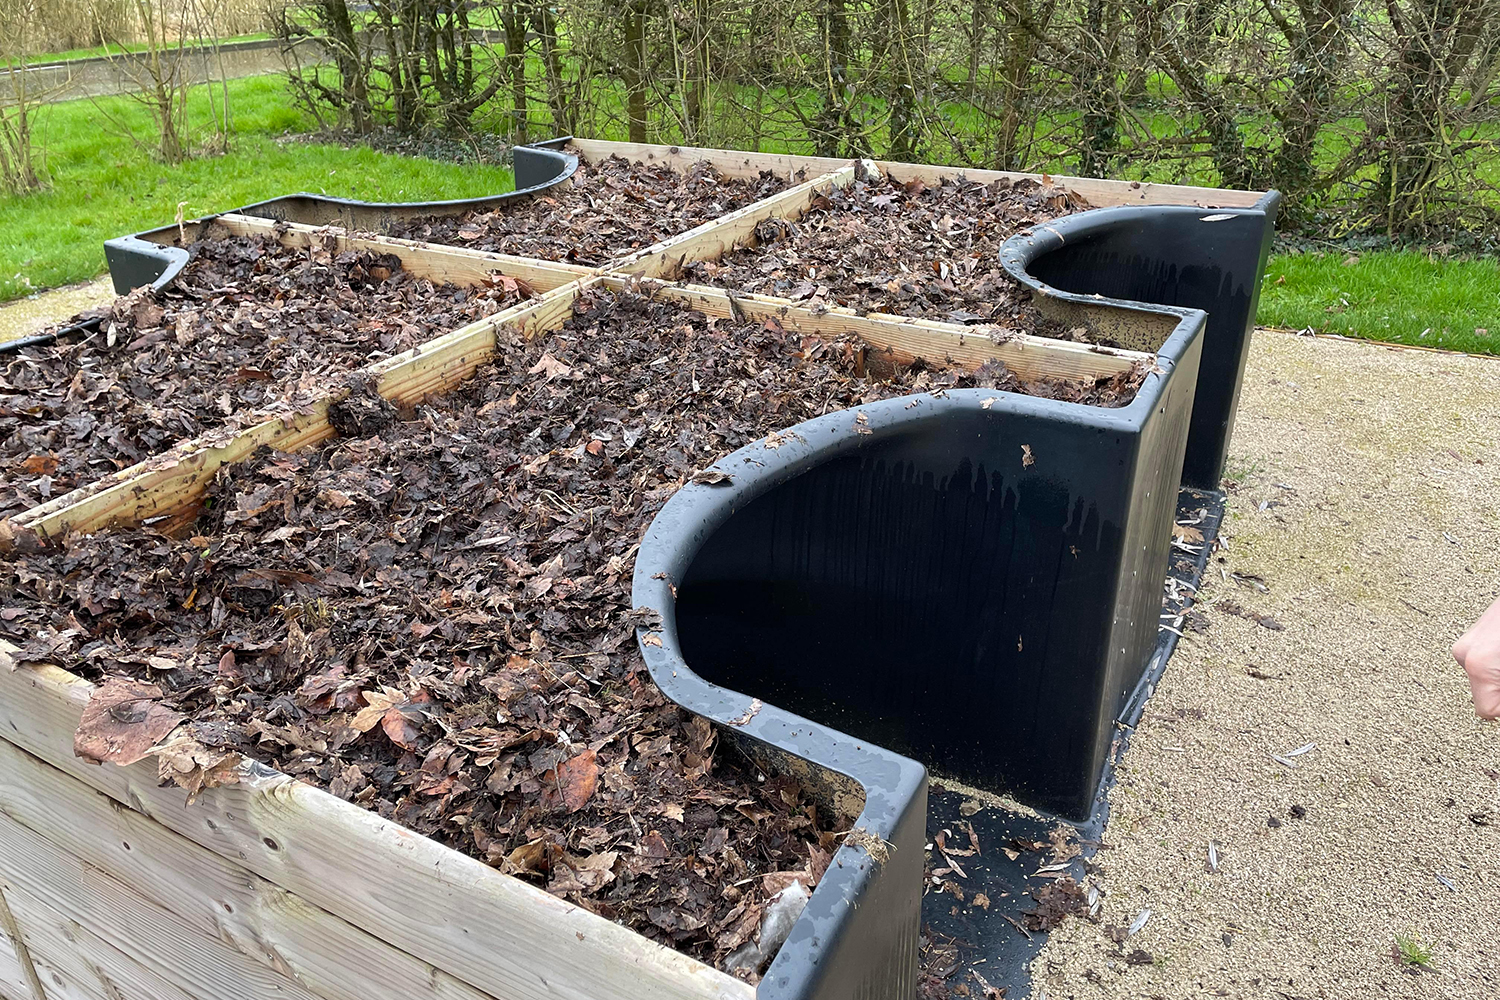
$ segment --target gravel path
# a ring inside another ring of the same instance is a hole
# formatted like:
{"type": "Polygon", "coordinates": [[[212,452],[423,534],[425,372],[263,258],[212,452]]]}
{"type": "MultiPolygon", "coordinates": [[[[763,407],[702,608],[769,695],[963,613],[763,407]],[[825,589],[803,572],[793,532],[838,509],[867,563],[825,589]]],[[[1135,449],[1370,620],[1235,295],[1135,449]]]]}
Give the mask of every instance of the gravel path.
{"type": "Polygon", "coordinates": [[[1190,634],[1174,656],[1125,757],[1097,877],[1106,891],[1102,925],[1073,920],[1054,934],[1034,966],[1033,998],[1349,998],[1365,996],[1494,1000],[1500,989],[1500,725],[1478,721],[1448,646],[1500,591],[1500,361],[1262,332],[1255,339],[1234,437],[1228,547],[1211,563],[1206,632],[1190,634]],[[1431,949],[1430,970],[1414,971],[1392,957],[1398,935],[1431,949]],[[1145,907],[1153,912],[1144,927],[1118,950],[1106,928],[1129,926],[1145,907]],[[1209,841],[1217,842],[1218,872],[1208,871],[1209,841]],[[1285,765],[1272,757],[1316,743],[1285,765]]]}
{"type": "Polygon", "coordinates": [[[106,275],[91,281],[50,290],[22,299],[0,305],[0,344],[36,334],[50,324],[64,321],[77,313],[106,304],[115,297],[110,278],[106,275]]]}

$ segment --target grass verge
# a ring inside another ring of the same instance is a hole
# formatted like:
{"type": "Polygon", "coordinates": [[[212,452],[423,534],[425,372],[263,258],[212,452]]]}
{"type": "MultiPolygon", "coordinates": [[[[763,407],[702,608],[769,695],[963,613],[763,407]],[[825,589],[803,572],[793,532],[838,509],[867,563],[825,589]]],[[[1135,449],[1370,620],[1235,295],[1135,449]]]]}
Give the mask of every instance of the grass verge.
{"type": "MultiPolygon", "coordinates": [[[[230,81],[229,92],[235,130],[229,153],[166,167],[124,135],[111,119],[148,138],[151,126],[145,108],[126,97],[74,101],[45,106],[37,112],[52,188],[23,196],[0,196],[0,302],[15,299],[37,290],[92,278],[104,270],[102,241],[173,221],[180,203],[187,219],[280,195],[303,191],[368,200],[419,200],[473,197],[512,189],[510,171],[498,167],[446,162],[374,152],[370,149],[306,143],[287,135],[311,129],[312,123],[290,108],[283,78],[274,75],[230,81]]],[[[199,121],[208,119],[207,98],[202,87],[193,94],[199,121]]]]}
{"type": "Polygon", "coordinates": [[[1258,323],[1273,326],[1475,353],[1500,354],[1500,262],[1492,257],[1455,259],[1431,256],[1416,250],[1385,250],[1362,253],[1299,253],[1274,257],[1269,263],[1259,306],[1258,323]]]}

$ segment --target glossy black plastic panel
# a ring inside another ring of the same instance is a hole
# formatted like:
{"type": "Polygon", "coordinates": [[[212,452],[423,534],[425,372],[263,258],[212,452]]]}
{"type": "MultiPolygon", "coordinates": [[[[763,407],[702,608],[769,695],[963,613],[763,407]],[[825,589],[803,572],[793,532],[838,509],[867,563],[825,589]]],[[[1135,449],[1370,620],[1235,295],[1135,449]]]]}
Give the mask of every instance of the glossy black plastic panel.
{"type": "Polygon", "coordinates": [[[1156,648],[1161,593],[1201,346],[1202,312],[1174,311],[1175,327],[1134,402],[1115,410],[986,390],[910,396],[828,414],[740,450],[714,465],[732,478],[728,486],[686,485],[668,503],[643,539],[634,578],[634,604],[661,624],[641,629],[641,649],[655,680],[670,697],[768,753],[847,776],[864,791],[858,825],[891,845],[889,859],[875,864],[864,850],[844,847],[761,988],[761,997],[910,999],[914,982],[926,794],[922,765],[1068,816],[1088,816],[1112,740],[1113,723],[1156,648]]]}
{"type": "Polygon", "coordinates": [[[1226,459],[1266,261],[1272,242],[1280,194],[1268,192],[1253,209],[1208,209],[1179,206],[1136,206],[1094,210],[1056,220],[1008,243],[1003,254],[1008,269],[1026,284],[1082,294],[1099,294],[1116,299],[1203,309],[1208,316],[1194,410],[1183,472],[1183,484],[1200,489],[1218,489],[1226,459]]]}

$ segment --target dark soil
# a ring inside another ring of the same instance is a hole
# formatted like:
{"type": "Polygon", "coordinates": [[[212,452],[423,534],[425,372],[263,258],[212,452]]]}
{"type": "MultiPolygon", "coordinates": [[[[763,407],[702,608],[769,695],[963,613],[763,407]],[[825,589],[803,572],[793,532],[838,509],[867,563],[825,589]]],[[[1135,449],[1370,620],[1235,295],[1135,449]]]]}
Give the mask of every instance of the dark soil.
{"type": "Polygon", "coordinates": [[[1002,270],[999,253],[1005,241],[1025,229],[1091,207],[1079,194],[1031,181],[980,184],[953,177],[930,189],[917,179],[903,184],[886,177],[831,191],[796,223],[770,219],[756,228],[757,246],[727,253],[720,262],[691,263],[685,270],[692,280],[751,293],[790,298],[805,305],[845,306],[862,313],[877,312],[967,324],[983,323],[1050,336],[1069,335],[1036,313],[1025,290],[1002,270]]]}
{"type": "Polygon", "coordinates": [[[157,454],[178,441],[249,419],[250,412],[280,400],[294,406],[328,380],[380,357],[394,354],[522,300],[529,290],[507,278],[483,289],[440,288],[406,274],[395,256],[285,248],[264,237],[209,237],[192,246],[194,257],[175,282],[157,296],[144,289],[119,299],[107,309],[99,332],[0,357],[0,517],[9,516],[157,454]]]}
{"type": "MultiPolygon", "coordinates": [[[[717,320],[628,293],[590,292],[561,331],[510,344],[454,394],[402,413],[362,392],[333,414],[346,436],[303,454],[274,454],[220,471],[190,538],[173,539],[143,528],[67,539],[60,548],[16,552],[0,565],[0,633],[24,648],[18,659],[52,660],[107,684],[150,682],[162,688],[158,709],[184,712],[205,752],[231,750],[266,762],[706,961],[719,962],[756,930],[764,902],[794,877],[815,884],[851,819],[820,812],[792,781],[758,776],[721,753],[713,727],[671,705],[649,679],[635,643],[629,583],[639,537],[660,508],[695,472],[731,450],[824,411],[917,391],[969,386],[1020,388],[1003,368],[970,373],[902,367],[882,382],[863,376],[862,344],[789,334],[776,325],[717,320]]],[[[179,772],[209,767],[202,754],[180,757],[179,772]]],[[[1077,393],[1071,386],[1032,386],[1037,391],[1077,393]]]]}
{"type": "Polygon", "coordinates": [[[784,190],[786,182],[766,171],[757,182],[727,178],[706,162],[681,173],[665,165],[633,164],[617,155],[596,165],[580,164],[570,186],[491,211],[472,212],[456,217],[426,217],[399,221],[387,232],[391,236],[598,267],[784,190]]]}

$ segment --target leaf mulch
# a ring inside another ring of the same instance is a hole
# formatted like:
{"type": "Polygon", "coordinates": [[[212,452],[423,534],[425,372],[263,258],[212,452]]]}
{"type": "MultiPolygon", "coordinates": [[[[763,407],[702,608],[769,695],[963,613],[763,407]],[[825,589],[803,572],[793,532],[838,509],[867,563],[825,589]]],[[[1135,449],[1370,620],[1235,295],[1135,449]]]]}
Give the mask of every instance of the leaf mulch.
{"type": "Polygon", "coordinates": [[[496,277],[491,285],[473,289],[438,286],[402,271],[399,260],[389,255],[286,248],[269,238],[222,236],[193,243],[193,259],[174,282],[158,295],[143,289],[116,300],[104,313],[100,331],[0,357],[0,517],[10,516],[163,451],[176,442],[218,428],[234,429],[251,420],[251,412],[274,403],[302,405],[326,380],[384,356],[392,355],[529,297],[530,289],[513,279],[496,277]]]}
{"type": "Polygon", "coordinates": [[[1048,336],[1083,337],[1041,317],[1030,304],[1028,294],[1001,267],[1000,250],[1005,241],[1025,229],[1092,206],[1077,193],[1026,179],[1013,184],[1003,179],[986,185],[952,177],[931,188],[918,179],[902,183],[888,177],[859,181],[821,196],[798,221],[766,220],[755,229],[756,246],[725,253],[721,261],[690,264],[684,270],[691,280],[750,293],[786,297],[808,307],[831,306],[966,324],[984,324],[1048,336]]]}
{"type": "Polygon", "coordinates": [[[386,235],[482,250],[599,267],[786,189],[787,182],[766,171],[755,181],[725,177],[709,164],[699,163],[683,173],[661,164],[632,163],[617,155],[593,165],[581,163],[569,187],[545,193],[490,211],[470,212],[458,217],[425,217],[398,221],[389,228],[386,235]]]}
{"type": "MultiPolygon", "coordinates": [[[[940,371],[913,364],[880,381],[863,375],[862,343],[790,334],[777,325],[714,319],[629,292],[589,291],[561,330],[501,345],[498,356],[451,395],[400,413],[367,389],[334,408],[343,436],[302,454],[275,453],[221,470],[189,538],[173,539],[144,528],[67,539],[60,548],[22,548],[0,563],[0,633],[23,648],[16,659],[54,661],[96,680],[108,705],[136,698],[130,713],[96,712],[102,731],[79,731],[80,753],[117,745],[138,752],[169,721],[153,705],[191,720],[156,754],[162,773],[194,792],[232,776],[236,753],[263,761],[699,958],[716,963],[753,935],[767,899],[794,879],[816,884],[851,819],[820,812],[792,780],[759,776],[722,752],[715,728],[669,703],[650,680],[636,646],[629,585],[639,537],[664,502],[699,470],[732,449],[825,411],[917,391],[1018,384],[1006,370],[940,371]],[[107,728],[117,725],[159,727],[134,741],[107,728]]],[[[1076,386],[1030,386],[1037,391],[1077,393],[1076,386]]]]}

